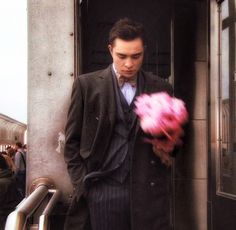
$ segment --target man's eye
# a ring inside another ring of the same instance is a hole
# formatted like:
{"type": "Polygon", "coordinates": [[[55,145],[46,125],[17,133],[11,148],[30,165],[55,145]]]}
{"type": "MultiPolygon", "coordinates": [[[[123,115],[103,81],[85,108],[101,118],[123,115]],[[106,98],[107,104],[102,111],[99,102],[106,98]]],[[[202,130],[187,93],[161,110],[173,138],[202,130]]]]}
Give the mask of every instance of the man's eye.
{"type": "Polygon", "coordinates": [[[117,56],[121,59],[125,59],[126,57],[127,56],[119,55],[117,56]]]}
{"type": "Polygon", "coordinates": [[[141,55],[136,55],[131,58],[136,59],[140,58],[141,55]]]}

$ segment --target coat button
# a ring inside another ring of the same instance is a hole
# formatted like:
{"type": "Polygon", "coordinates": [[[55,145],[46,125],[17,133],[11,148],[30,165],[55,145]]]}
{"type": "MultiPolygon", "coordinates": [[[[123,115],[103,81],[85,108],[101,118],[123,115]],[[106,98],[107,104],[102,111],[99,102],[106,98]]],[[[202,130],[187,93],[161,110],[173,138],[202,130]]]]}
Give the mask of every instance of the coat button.
{"type": "Polygon", "coordinates": [[[152,161],[151,159],[150,164],[155,165],[156,162],[153,160],[152,161]]]}
{"type": "Polygon", "coordinates": [[[150,186],[153,187],[155,186],[155,183],[154,182],[150,182],[150,186]]]}

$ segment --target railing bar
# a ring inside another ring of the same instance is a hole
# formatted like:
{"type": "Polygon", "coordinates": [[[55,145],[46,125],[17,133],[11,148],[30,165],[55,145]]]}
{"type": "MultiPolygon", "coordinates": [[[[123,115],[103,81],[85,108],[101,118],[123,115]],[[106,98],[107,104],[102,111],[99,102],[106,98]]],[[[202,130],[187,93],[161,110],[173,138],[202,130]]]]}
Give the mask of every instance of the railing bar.
{"type": "MultiPolygon", "coordinates": [[[[38,230],[48,230],[49,221],[48,220],[48,216],[42,215],[39,217],[39,225],[38,230]]],[[[50,227],[49,228],[50,230],[50,227]]]]}
{"type": "Polygon", "coordinates": [[[17,207],[16,211],[22,212],[26,214],[27,216],[33,213],[38,207],[42,201],[48,193],[48,187],[44,185],[41,185],[28,197],[17,207]]]}
{"type": "Polygon", "coordinates": [[[49,190],[49,193],[53,193],[53,194],[49,202],[45,208],[42,214],[43,215],[50,215],[50,214],[58,200],[60,196],[60,191],[56,190],[49,190]]]}
{"type": "Polygon", "coordinates": [[[44,185],[40,185],[42,186],[37,187],[35,191],[32,193],[17,206],[15,211],[10,214],[9,215],[6,222],[5,229],[6,230],[20,230],[24,229],[25,224],[28,217],[36,210],[43,200],[48,193],[48,187],[44,185]]]}
{"type": "Polygon", "coordinates": [[[49,202],[45,208],[42,214],[39,218],[39,230],[47,230],[49,225],[49,217],[60,196],[60,191],[56,190],[49,190],[49,193],[53,193],[53,194],[49,202]]]}
{"type": "Polygon", "coordinates": [[[47,230],[49,225],[49,217],[60,196],[60,191],[58,190],[48,190],[50,191],[48,192],[53,194],[49,202],[45,208],[42,214],[39,218],[39,230],[47,230]]]}

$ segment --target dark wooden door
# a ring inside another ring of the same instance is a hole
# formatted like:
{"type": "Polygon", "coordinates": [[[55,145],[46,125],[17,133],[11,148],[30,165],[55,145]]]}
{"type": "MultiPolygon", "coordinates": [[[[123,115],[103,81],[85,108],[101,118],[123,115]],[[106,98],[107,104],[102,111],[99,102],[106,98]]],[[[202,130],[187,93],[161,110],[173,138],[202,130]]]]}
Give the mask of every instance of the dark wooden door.
{"type": "Polygon", "coordinates": [[[84,73],[107,67],[111,62],[111,58],[107,48],[108,44],[108,33],[115,21],[121,18],[128,17],[144,24],[147,37],[147,45],[143,67],[146,70],[155,73],[164,78],[169,77],[170,75],[170,40],[171,4],[171,0],[161,0],[157,1],[153,0],[138,1],[134,0],[121,0],[117,1],[105,0],[84,0],[81,5],[82,29],[82,72],[84,73]]]}

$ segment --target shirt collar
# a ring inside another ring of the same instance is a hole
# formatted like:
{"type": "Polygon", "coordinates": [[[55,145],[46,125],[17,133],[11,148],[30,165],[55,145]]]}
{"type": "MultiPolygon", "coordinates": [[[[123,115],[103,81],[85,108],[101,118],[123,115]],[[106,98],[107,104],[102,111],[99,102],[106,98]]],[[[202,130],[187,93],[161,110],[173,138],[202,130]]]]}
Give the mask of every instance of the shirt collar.
{"type": "Polygon", "coordinates": [[[117,71],[114,64],[113,62],[112,67],[117,78],[119,78],[120,75],[117,71]]]}

